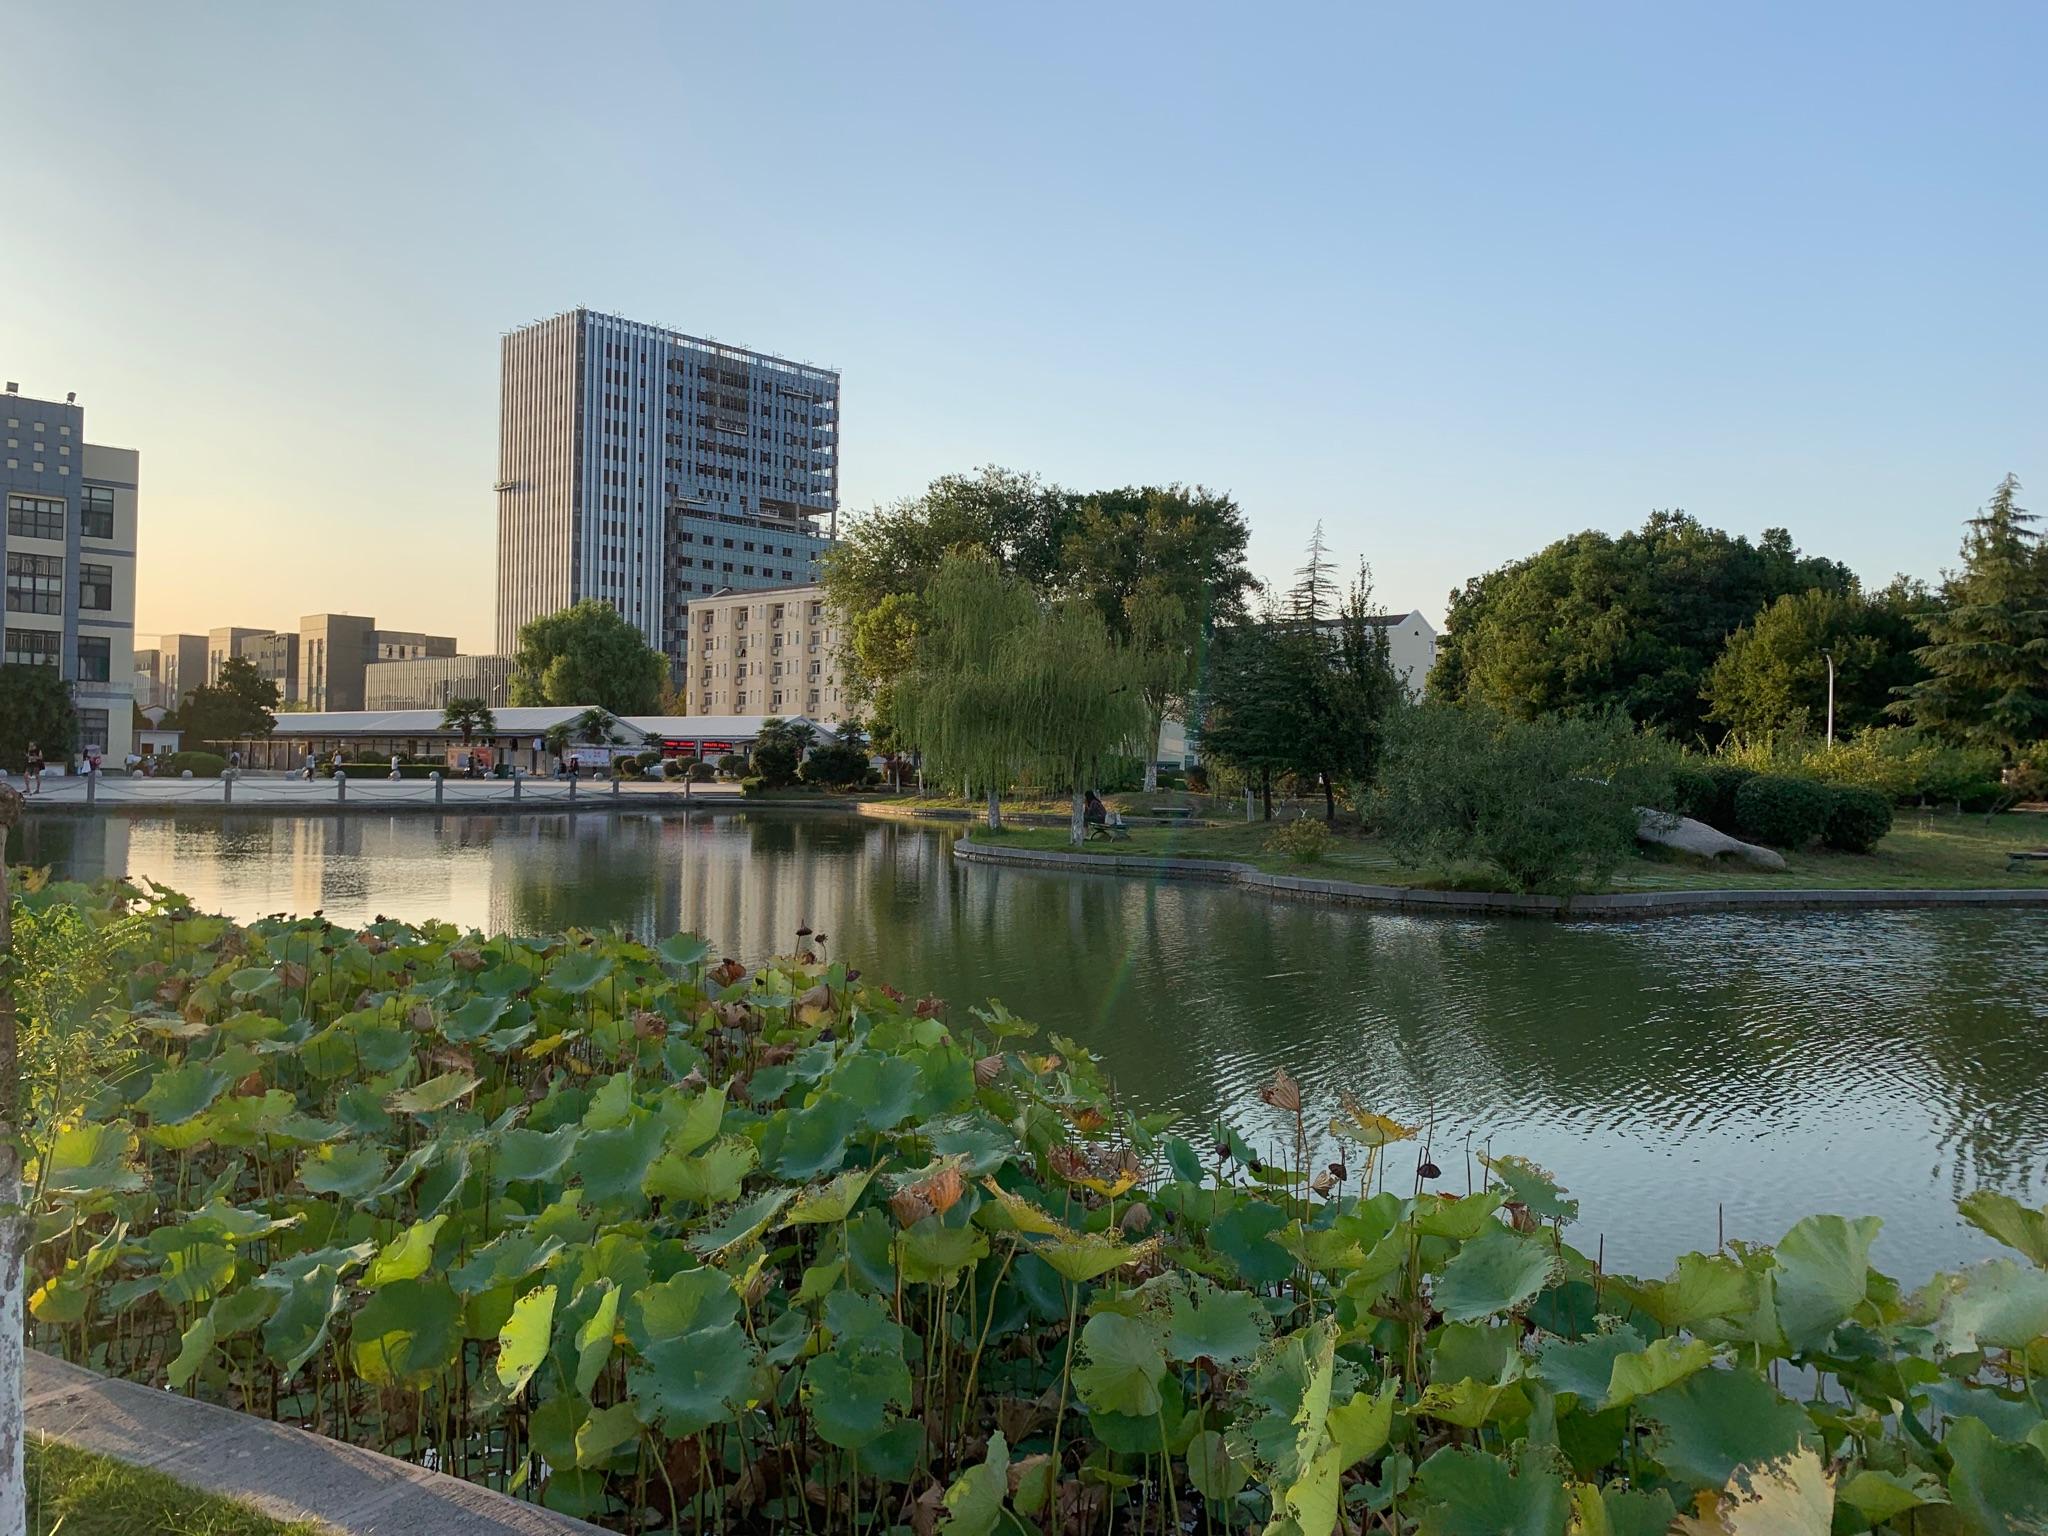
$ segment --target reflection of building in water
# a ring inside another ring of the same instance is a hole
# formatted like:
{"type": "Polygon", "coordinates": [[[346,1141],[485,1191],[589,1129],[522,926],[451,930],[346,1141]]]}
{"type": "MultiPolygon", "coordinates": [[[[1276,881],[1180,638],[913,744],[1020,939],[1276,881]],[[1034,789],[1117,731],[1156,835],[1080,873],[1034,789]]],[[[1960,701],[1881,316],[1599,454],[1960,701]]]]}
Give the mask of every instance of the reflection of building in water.
{"type": "Polygon", "coordinates": [[[118,816],[54,815],[26,815],[6,840],[9,863],[52,870],[53,877],[91,879],[100,875],[121,876],[130,873],[130,821],[118,816]]]}

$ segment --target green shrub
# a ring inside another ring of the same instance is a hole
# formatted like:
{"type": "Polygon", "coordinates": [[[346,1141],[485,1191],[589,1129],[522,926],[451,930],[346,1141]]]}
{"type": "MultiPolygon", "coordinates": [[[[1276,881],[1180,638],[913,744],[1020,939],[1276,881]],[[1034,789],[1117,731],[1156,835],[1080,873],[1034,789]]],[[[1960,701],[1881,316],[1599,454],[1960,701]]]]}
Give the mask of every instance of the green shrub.
{"type": "Polygon", "coordinates": [[[747,758],[739,754],[727,753],[719,757],[716,762],[716,770],[720,776],[730,779],[743,777],[750,770],[747,758]]]}
{"type": "Polygon", "coordinates": [[[1710,769],[1685,761],[1672,769],[1672,792],[1669,808],[1677,814],[1712,824],[1718,807],[1719,789],[1710,769]]]}
{"type": "Polygon", "coordinates": [[[693,767],[702,766],[699,759],[693,758],[676,757],[667,759],[661,765],[661,770],[664,776],[672,781],[689,777],[693,767]]]}
{"type": "Polygon", "coordinates": [[[1298,862],[1317,862],[1327,853],[1331,837],[1327,824],[1319,818],[1303,816],[1279,823],[1265,840],[1266,852],[1284,855],[1298,862]]]}
{"type": "Polygon", "coordinates": [[[1197,763],[1189,767],[1186,772],[1187,787],[1193,792],[1207,794],[1210,790],[1211,782],[1208,767],[1204,764],[1197,763]]]}
{"type": "Polygon", "coordinates": [[[159,759],[159,773],[177,778],[189,770],[195,778],[219,777],[228,766],[224,755],[198,750],[173,752],[159,759]]]}
{"type": "Polygon", "coordinates": [[[750,775],[740,780],[740,788],[744,797],[754,798],[763,794],[771,787],[764,777],[757,775],[750,775]]]}
{"type": "Polygon", "coordinates": [[[1823,842],[1830,849],[1853,853],[1870,853],[1890,830],[1893,822],[1892,802],[1889,797],[1875,790],[1853,785],[1832,787],[1831,799],[1822,835],[1823,842]]]}
{"type": "Polygon", "coordinates": [[[838,788],[859,784],[866,778],[869,770],[868,755],[857,749],[832,742],[814,749],[799,767],[798,776],[806,783],[838,788]]]}
{"type": "Polygon", "coordinates": [[[1823,834],[1832,802],[1832,791],[1818,780],[1790,775],[1765,774],[1754,776],[1742,784],[1735,797],[1736,834],[1754,842],[1795,849],[1805,846],[1823,834]]]}
{"type": "Polygon", "coordinates": [[[1431,864],[1447,870],[1471,861],[1491,866],[1516,890],[1570,891],[1603,886],[1635,849],[1640,807],[1666,804],[1670,798],[1669,746],[1620,716],[1509,718],[1486,706],[1432,702],[1398,711],[1390,720],[1387,751],[1370,814],[1398,858],[1408,864],[1431,864]]]}
{"type": "MultiPolygon", "coordinates": [[[[340,773],[350,780],[373,780],[388,779],[392,771],[390,761],[386,760],[366,762],[347,762],[341,765],[340,773]]],[[[433,773],[438,771],[451,778],[460,776],[459,770],[446,769],[442,764],[401,762],[398,769],[401,780],[422,780],[430,778],[433,773]]],[[[333,776],[332,768],[324,770],[329,778],[333,776]]]]}
{"type": "Polygon", "coordinates": [[[716,770],[713,765],[700,759],[694,759],[688,763],[686,771],[688,779],[694,783],[708,782],[716,777],[716,770]]]}
{"type": "Polygon", "coordinates": [[[1735,801],[1742,786],[1759,775],[1758,770],[1742,764],[1722,761],[1709,764],[1704,770],[1712,784],[1711,797],[1705,802],[1705,812],[1696,817],[1724,832],[1735,833],[1738,823],[1735,801]]]}

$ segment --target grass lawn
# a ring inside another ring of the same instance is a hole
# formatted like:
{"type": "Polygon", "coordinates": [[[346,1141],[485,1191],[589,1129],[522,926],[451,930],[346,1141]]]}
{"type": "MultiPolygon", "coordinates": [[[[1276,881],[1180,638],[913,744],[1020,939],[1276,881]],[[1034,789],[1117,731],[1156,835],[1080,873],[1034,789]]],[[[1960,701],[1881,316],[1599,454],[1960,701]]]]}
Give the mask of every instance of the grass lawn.
{"type": "Polygon", "coordinates": [[[281,1523],[238,1504],[196,1491],[159,1473],[142,1470],[32,1434],[25,1451],[30,1536],[323,1536],[329,1528],[310,1522],[281,1523]]]}
{"type": "MultiPolygon", "coordinates": [[[[1993,817],[1902,811],[1891,833],[1870,856],[1814,851],[1789,854],[1782,874],[1646,854],[1621,868],[1611,888],[1618,891],[1706,889],[1839,888],[1995,888],[2048,889],[2048,868],[2033,866],[2005,873],[2007,851],[2048,846],[2048,815],[2008,813],[1993,817]]],[[[1403,867],[1378,838],[1342,829],[1320,861],[1305,864],[1265,850],[1268,825],[1239,823],[1199,828],[1133,827],[1129,843],[1090,842],[1080,851],[1239,860],[1271,872],[1426,888],[1500,889],[1499,878],[1478,867],[1448,871],[1403,867]]],[[[977,825],[971,834],[976,842],[1011,847],[1073,851],[1064,828],[1016,826],[994,837],[977,825]]]]}

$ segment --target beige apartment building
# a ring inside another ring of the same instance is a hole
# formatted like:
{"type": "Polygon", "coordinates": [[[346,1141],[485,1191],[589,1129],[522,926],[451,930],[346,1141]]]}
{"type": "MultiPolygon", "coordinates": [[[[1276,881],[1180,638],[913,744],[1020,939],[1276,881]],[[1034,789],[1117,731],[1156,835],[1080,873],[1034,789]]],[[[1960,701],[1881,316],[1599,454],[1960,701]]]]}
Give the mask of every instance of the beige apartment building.
{"type": "Polygon", "coordinates": [[[716,593],[691,599],[687,612],[686,707],[689,714],[732,716],[802,715],[821,725],[836,725],[849,716],[848,701],[837,674],[841,632],[819,584],[716,593]]]}

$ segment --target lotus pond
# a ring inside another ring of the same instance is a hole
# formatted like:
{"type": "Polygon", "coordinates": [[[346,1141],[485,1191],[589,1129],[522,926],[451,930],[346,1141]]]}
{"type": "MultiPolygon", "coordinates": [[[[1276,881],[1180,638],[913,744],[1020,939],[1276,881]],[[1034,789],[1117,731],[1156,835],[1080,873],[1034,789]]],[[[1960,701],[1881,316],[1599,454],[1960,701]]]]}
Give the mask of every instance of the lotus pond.
{"type": "Polygon", "coordinates": [[[1581,1203],[1580,1235],[1616,1264],[1651,1270],[1723,1236],[1770,1241],[1815,1209],[1884,1217],[1878,1261],[1911,1283],[1995,1249],[1955,1216],[1954,1199],[1981,1186],[2039,1201],[2048,1164],[2048,914],[1908,912],[1662,920],[1626,926],[1413,918],[1272,902],[1239,890],[959,865],[944,827],[761,811],[697,816],[32,818],[17,831],[13,854],[79,877],[135,871],[189,894],[199,909],[248,918],[281,910],[357,923],[379,914],[521,934],[616,926],[646,936],[693,930],[748,964],[785,950],[801,924],[827,932],[831,956],[960,1008],[992,997],[1099,1053],[1127,1106],[1197,1128],[1227,1111],[1258,1145],[1278,1144],[1287,1129],[1255,1091],[1283,1066],[1321,1102],[1349,1090],[1408,1122],[1436,1125],[1432,1154],[1461,1193],[1480,1150],[1509,1147],[1559,1171],[1581,1203]]]}
{"type": "Polygon", "coordinates": [[[207,917],[168,895],[31,882],[14,921],[31,1107],[31,1310],[36,1343],[111,1370],[365,1443],[628,1530],[991,1533],[1666,1532],[1778,1533],[2039,1531],[2048,1520],[2048,1212],[1979,1190],[1960,1210],[2002,1257],[1904,1288],[1872,1263],[1876,1218],[1806,1217],[1769,1247],[1736,1241],[1681,1257],[1663,1278],[1633,1279],[1578,1242],[1580,1205],[1552,1174],[1506,1149],[1482,1157],[1474,1192],[1449,1191],[1422,1132],[1347,1092],[1323,1096],[1280,1069],[1255,1094],[1283,1134],[1257,1146],[1226,1116],[1182,1135],[1169,1116],[1131,1116],[1084,1045],[1008,1013],[910,997],[834,959],[817,933],[792,932],[787,957],[750,969],[690,935],[489,937],[450,924],[207,917]]]}

